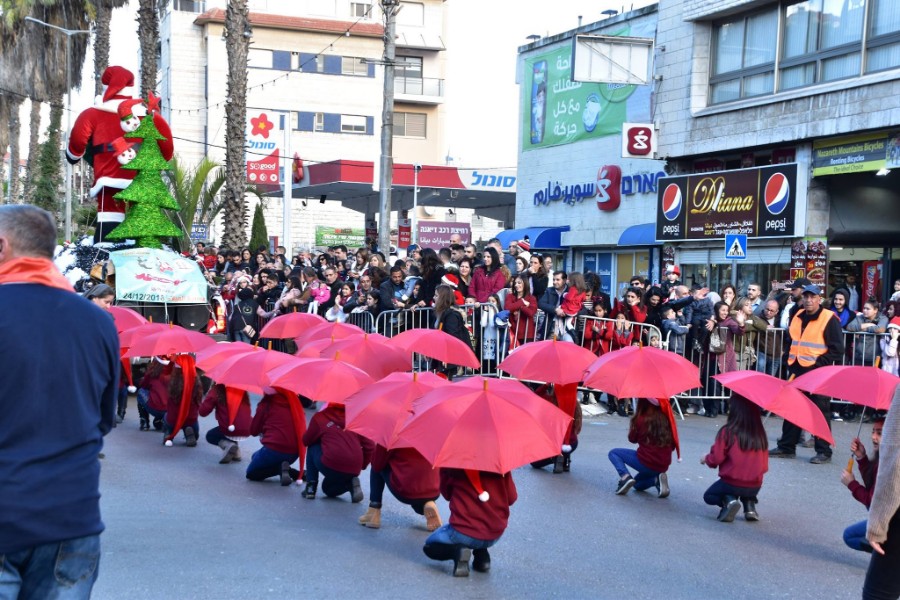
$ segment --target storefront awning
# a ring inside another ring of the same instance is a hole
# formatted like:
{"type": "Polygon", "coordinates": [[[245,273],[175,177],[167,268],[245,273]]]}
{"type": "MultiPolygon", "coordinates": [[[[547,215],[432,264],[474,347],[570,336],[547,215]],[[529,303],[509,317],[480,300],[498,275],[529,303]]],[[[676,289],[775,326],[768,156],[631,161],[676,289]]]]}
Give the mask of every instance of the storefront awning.
{"type": "Polygon", "coordinates": [[[636,246],[659,245],[660,243],[656,241],[656,223],[646,223],[644,224],[634,225],[629,227],[622,232],[618,241],[618,246],[636,246]]]}
{"type": "Polygon", "coordinates": [[[507,248],[510,242],[522,240],[526,235],[529,238],[532,249],[561,249],[567,247],[562,245],[561,240],[561,233],[570,230],[570,226],[563,226],[561,227],[537,227],[506,230],[499,233],[497,237],[504,249],[507,248]]]}

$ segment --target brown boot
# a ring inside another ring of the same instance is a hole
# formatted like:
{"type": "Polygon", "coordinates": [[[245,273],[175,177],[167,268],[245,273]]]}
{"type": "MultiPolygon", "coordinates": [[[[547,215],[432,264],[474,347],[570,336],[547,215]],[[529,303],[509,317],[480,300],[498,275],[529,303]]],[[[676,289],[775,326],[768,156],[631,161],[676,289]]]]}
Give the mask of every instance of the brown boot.
{"type": "Polygon", "coordinates": [[[429,531],[434,531],[442,526],[442,521],[438,510],[434,501],[429,501],[424,504],[423,511],[426,518],[426,529],[429,531]]]}
{"type": "Polygon", "coordinates": [[[227,464],[233,461],[235,452],[237,448],[237,444],[228,440],[223,439],[218,442],[218,446],[223,450],[223,454],[218,464],[227,464]]]}
{"type": "Polygon", "coordinates": [[[232,460],[236,462],[240,462],[242,457],[241,452],[239,446],[237,442],[235,442],[234,445],[234,450],[232,460]]]}
{"type": "Polygon", "coordinates": [[[378,529],[381,527],[381,508],[369,508],[368,510],[372,512],[370,519],[364,524],[367,528],[378,529]]]}
{"type": "Polygon", "coordinates": [[[361,525],[365,525],[371,521],[376,512],[380,512],[380,508],[374,508],[370,506],[364,515],[360,516],[358,520],[361,525]]]}

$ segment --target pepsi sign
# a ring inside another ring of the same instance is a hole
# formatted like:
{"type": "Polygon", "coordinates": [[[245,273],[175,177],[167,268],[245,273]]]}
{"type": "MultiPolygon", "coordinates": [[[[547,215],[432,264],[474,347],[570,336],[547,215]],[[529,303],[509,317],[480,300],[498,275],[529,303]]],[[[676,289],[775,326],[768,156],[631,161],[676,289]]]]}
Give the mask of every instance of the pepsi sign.
{"type": "Polygon", "coordinates": [[[763,167],[706,173],[660,179],[658,183],[657,224],[657,241],[724,239],[727,234],[741,234],[751,238],[795,236],[797,201],[797,165],[792,163],[763,167]]]}

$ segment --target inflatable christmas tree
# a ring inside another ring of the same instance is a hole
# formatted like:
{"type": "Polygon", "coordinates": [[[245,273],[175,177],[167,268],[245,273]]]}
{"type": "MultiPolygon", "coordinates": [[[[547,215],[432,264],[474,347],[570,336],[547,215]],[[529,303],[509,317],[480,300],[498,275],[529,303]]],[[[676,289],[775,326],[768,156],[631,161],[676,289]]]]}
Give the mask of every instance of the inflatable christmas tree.
{"type": "Polygon", "coordinates": [[[137,171],[136,175],[128,187],[114,195],[115,199],[127,201],[128,205],[125,220],[106,236],[108,240],[134,239],[137,247],[162,248],[160,238],[169,238],[182,236],[182,232],[162,211],[162,209],[180,210],[180,206],[170,193],[160,174],[169,168],[169,164],[162,155],[157,141],[166,139],[159,131],[152,118],[153,108],[151,101],[151,109],[147,117],[142,119],[137,129],[124,135],[125,138],[139,138],[144,140],[134,158],[124,165],[125,169],[137,171]]]}

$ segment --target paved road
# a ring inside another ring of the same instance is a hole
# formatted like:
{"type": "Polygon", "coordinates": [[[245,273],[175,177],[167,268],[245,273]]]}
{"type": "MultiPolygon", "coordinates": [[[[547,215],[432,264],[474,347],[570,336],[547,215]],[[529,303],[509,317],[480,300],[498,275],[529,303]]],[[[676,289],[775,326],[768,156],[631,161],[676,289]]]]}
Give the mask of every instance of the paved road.
{"type": "MultiPolygon", "coordinates": [[[[717,523],[717,509],[703,504],[702,493],[715,479],[715,472],[699,464],[724,420],[690,417],[679,425],[684,459],[669,470],[672,495],[664,501],[644,492],[615,497],[616,475],[605,455],[612,446],[626,445],[627,420],[616,416],[586,419],[580,447],[574,455],[572,473],[558,475],[525,467],[514,474],[519,493],[505,537],[492,550],[493,572],[458,580],[449,575],[450,563],[436,563],[423,556],[424,520],[386,494],[382,529],[373,531],[356,524],[367,504],[352,505],[347,498],[304,500],[297,485],[282,489],[277,482],[253,483],[244,479],[245,462],[219,466],[220,450],[201,440],[197,448],[162,447],[160,434],[138,431],[133,399],[126,420],[108,436],[102,470],[103,557],[94,599],[203,599],[312,597],[337,598],[365,597],[568,598],[858,598],[869,556],[843,546],[842,528],[865,517],[865,512],[838,480],[856,424],[834,423],[839,448],[833,464],[818,466],[807,463],[814,451],[800,448],[798,460],[773,460],[759,499],[760,522],[717,523]]],[[[780,433],[780,420],[769,421],[770,444],[780,433]]],[[[255,439],[242,443],[246,457],[259,445],[255,439]]],[[[438,503],[445,521],[449,514],[443,499],[438,503]]],[[[200,427],[211,428],[215,422],[204,418],[200,427]]]]}

